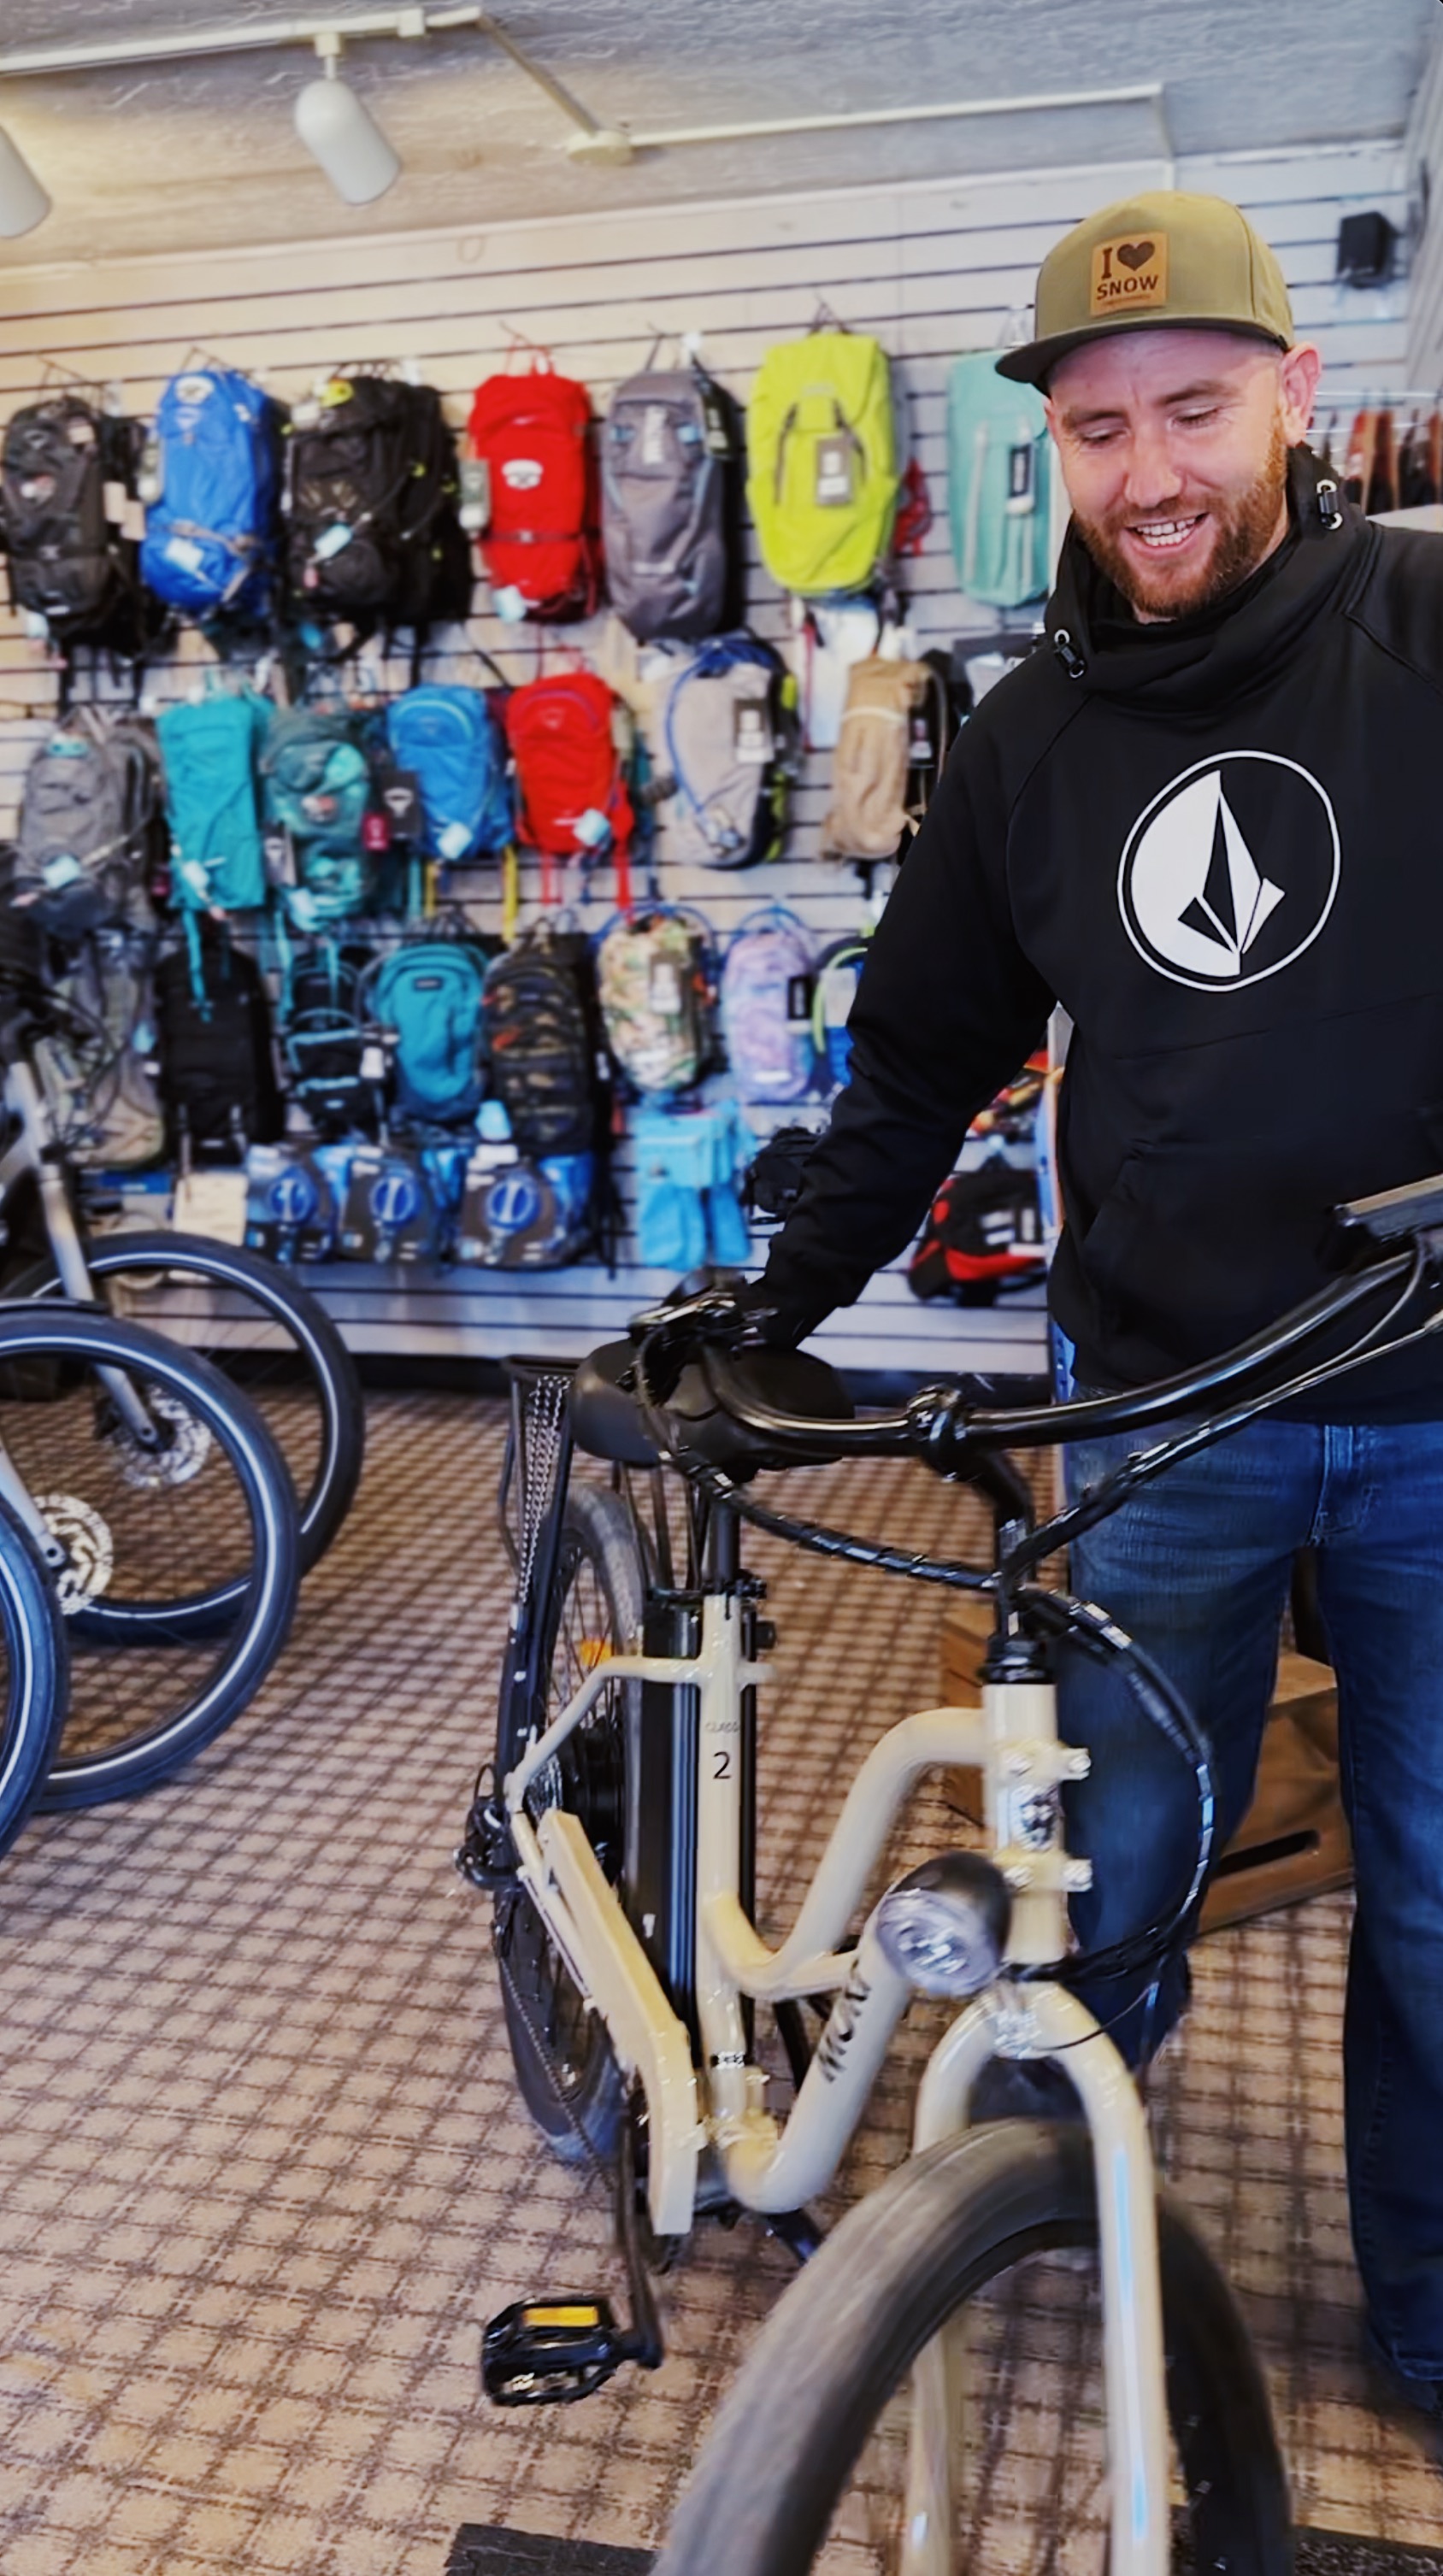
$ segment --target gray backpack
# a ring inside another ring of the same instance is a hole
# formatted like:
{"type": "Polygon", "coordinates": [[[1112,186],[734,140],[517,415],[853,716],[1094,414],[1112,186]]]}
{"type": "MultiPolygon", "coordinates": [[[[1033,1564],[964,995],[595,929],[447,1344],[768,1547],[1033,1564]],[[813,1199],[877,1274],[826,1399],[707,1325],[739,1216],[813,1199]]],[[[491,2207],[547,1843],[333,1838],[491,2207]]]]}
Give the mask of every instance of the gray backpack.
{"type": "Polygon", "coordinates": [[[70,1159],[84,1166],[126,1170],[159,1160],[167,1141],[155,1082],[156,1033],[149,939],[122,932],[105,932],[84,943],[51,990],[70,1008],[57,1014],[53,1028],[35,1042],[35,1061],[51,1113],[70,1159]]]}
{"type": "Polygon", "coordinates": [[[738,581],[742,559],[739,536],[742,443],[739,414],[730,397],[696,364],[686,368],[643,372],[621,383],[610,402],[601,437],[602,525],[609,596],[619,616],[637,640],[703,638],[741,620],[738,581]]]}
{"type": "Polygon", "coordinates": [[[797,759],[796,688],[774,651],[746,630],[712,639],[679,659],[659,690],[655,791],[661,804],[663,859],[674,863],[735,869],[779,854],[785,835],[791,786],[797,759]]]}
{"type": "Polygon", "coordinates": [[[89,705],[73,711],[36,751],[25,774],[10,900],[29,911],[51,937],[72,942],[98,930],[148,927],[152,919],[148,885],[163,843],[163,803],[154,730],[135,716],[112,717],[89,705]]]}

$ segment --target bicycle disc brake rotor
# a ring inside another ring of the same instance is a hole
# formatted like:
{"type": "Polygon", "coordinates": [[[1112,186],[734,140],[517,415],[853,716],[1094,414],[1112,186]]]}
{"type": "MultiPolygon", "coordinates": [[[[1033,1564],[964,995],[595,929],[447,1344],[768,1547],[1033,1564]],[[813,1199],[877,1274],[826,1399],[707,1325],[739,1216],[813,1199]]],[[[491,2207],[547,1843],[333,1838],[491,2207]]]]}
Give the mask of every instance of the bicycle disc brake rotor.
{"type": "Polygon", "coordinates": [[[134,1490],[151,1492],[186,1485],[201,1473],[214,1442],[209,1428],[176,1396],[153,1388],[146,1396],[147,1409],[165,1431],[164,1444],[151,1451],[143,1446],[123,1421],[115,1421],[107,1436],[119,1460],[121,1478],[134,1490]]]}
{"type": "Polygon", "coordinates": [[[66,1549],[67,1563],[54,1577],[57,1597],[63,1614],[72,1617],[108,1590],[114,1571],[114,1550],[110,1529],[102,1515],[84,1499],[64,1492],[35,1496],[35,1504],[52,1536],[66,1549]]]}

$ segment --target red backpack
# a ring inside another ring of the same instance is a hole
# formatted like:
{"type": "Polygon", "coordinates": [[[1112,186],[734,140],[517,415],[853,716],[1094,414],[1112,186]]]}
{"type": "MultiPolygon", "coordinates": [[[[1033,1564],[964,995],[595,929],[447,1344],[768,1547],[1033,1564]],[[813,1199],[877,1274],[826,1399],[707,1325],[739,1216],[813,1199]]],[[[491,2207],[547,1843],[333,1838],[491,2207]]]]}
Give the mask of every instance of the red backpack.
{"type": "Polygon", "coordinates": [[[582,669],[542,676],[513,690],[506,703],[503,718],[517,773],[519,838],[541,854],[543,901],[554,901],[554,861],[611,855],[615,864],[617,901],[624,910],[630,908],[629,845],[634,819],[623,767],[613,732],[614,693],[598,675],[582,669]]]}
{"type": "Polygon", "coordinates": [[[523,614],[554,622],[590,616],[599,599],[601,563],[597,480],[591,404],[584,385],[554,373],[549,357],[537,352],[527,373],[501,373],[487,378],[476,390],[469,423],[473,453],[489,472],[489,519],[480,550],[494,593],[512,592],[524,605],[523,614]]]}

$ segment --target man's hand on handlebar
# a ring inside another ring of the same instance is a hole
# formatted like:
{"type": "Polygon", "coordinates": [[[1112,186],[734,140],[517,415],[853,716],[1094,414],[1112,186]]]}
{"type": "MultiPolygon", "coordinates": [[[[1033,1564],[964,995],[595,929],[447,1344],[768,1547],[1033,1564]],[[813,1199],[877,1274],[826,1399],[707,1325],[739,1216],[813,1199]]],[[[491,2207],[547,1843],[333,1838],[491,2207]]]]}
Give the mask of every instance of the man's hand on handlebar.
{"type": "Polygon", "coordinates": [[[706,1347],[731,1352],[761,1341],[760,1325],[772,1310],[758,1296],[757,1285],[739,1273],[720,1274],[700,1289],[689,1291],[684,1281],[658,1305],[635,1316],[629,1327],[630,1340],[643,1353],[648,1392],[654,1401],[665,1402],[674,1390],[683,1368],[706,1347]]]}

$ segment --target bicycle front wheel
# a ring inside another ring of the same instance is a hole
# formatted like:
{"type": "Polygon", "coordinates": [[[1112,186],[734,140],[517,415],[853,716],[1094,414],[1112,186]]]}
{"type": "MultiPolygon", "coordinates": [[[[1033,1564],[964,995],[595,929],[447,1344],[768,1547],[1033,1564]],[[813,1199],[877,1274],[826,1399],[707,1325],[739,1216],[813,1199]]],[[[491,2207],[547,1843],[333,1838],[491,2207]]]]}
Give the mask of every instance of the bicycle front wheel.
{"type": "MultiPolygon", "coordinates": [[[[1102,2576],[1107,2564],[1111,2498],[1102,2407],[1096,2213],[1090,2141],[1083,2130],[1011,2121],[987,2125],[911,2160],[849,2213],[778,2304],[728,2397],[683,2500],[654,2576],[897,2576],[904,2565],[1012,2576],[1102,2576]],[[950,2337],[962,2405],[954,2428],[953,2524],[922,2558],[903,2559],[909,2371],[942,2335],[950,2337]]],[[[1159,2239],[1176,2502],[1190,2526],[1190,2564],[1239,2576],[1287,2576],[1292,2554],[1286,2485],[1260,2373],[1226,2283],[1176,2200],[1159,2192],[1159,2239]]]]}
{"type": "MultiPolygon", "coordinates": [[[[317,1299],[283,1268],[255,1253],[205,1237],[158,1230],[105,1234],[85,1244],[86,1265],[100,1300],[120,1319],[143,1322],[207,1359],[242,1390],[260,1412],[285,1459],[297,1497],[301,1570],[307,1573],[332,1542],[355,1497],[364,1461],[365,1411],[358,1371],[343,1339],[317,1299]]],[[[62,1298],[64,1290],[52,1265],[45,1263],[21,1276],[10,1292],[14,1296],[62,1298]]]]}
{"type": "Polygon", "coordinates": [[[37,1802],[59,1744],[68,1704],[68,1653],[64,1622],[43,1562],[22,1525],[0,1505],[0,1853],[8,1849],[37,1802]]]}
{"type": "Polygon", "coordinates": [[[58,1563],[53,1571],[70,1638],[71,1710],[40,1803],[47,1808],[84,1805],[151,1787],[198,1751],[245,1708],[286,1640],[299,1581],[295,1502],[286,1468],[268,1430],[245,1397],[205,1362],[145,1328],[44,1301],[0,1308],[0,1471],[13,1498],[37,1516],[58,1563]],[[199,1604],[212,1613],[199,1627],[192,1615],[199,1604]]]}

